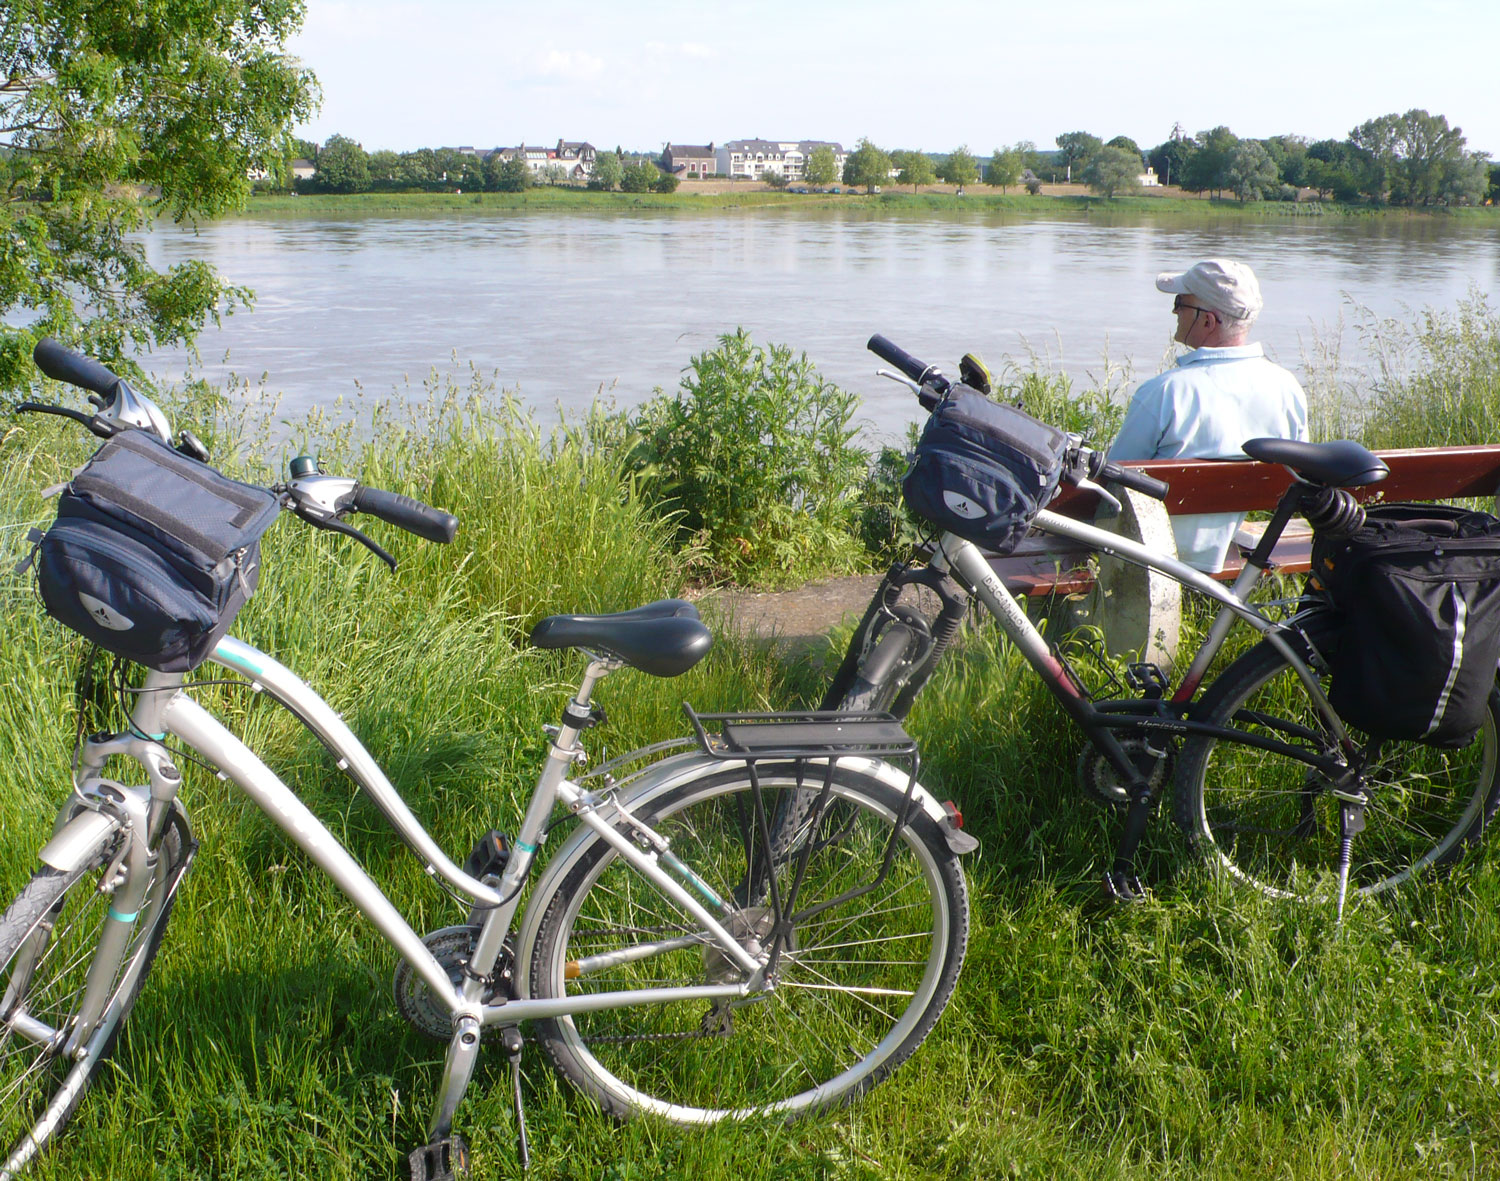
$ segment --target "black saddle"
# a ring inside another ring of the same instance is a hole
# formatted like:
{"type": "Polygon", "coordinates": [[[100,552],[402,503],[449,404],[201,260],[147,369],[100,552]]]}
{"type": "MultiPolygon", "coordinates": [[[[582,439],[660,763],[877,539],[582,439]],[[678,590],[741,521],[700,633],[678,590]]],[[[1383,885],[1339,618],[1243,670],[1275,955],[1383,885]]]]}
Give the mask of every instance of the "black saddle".
{"type": "Polygon", "coordinates": [[[713,642],[711,633],[700,620],[696,607],[682,599],[667,599],[622,612],[600,615],[553,615],[538,621],[529,637],[533,645],[545,649],[581,648],[613,656],[633,667],[656,677],[676,677],[696,665],[709,651],[713,642]]]}
{"type": "Polygon", "coordinates": [[[1275,438],[1259,438],[1245,441],[1243,451],[1253,459],[1284,465],[1309,482],[1330,487],[1347,488],[1368,485],[1384,480],[1389,472],[1387,465],[1365,447],[1351,440],[1340,440],[1323,443],[1313,443],[1275,438]]]}

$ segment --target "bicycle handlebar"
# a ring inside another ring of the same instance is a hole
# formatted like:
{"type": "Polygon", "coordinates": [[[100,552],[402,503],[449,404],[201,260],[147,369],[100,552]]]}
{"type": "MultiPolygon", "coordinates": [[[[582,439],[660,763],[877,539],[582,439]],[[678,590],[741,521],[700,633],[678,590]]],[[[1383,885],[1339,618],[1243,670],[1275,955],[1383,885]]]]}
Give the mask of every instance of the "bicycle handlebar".
{"type": "Polygon", "coordinates": [[[350,500],[350,508],[356,512],[367,513],[429,541],[445,544],[453,541],[459,521],[453,515],[404,495],[357,484],[350,500]]]}
{"type": "Polygon", "coordinates": [[[51,338],[42,338],[35,347],[33,357],[38,367],[47,377],[91,391],[107,398],[122,379],[97,361],[68,349],[51,338]]]}
{"type": "MultiPolygon", "coordinates": [[[[1092,449],[1076,441],[1070,448],[1064,467],[1064,479],[1072,483],[1087,479],[1111,481],[1160,500],[1165,498],[1169,489],[1166,483],[1139,471],[1107,460],[1105,452],[1092,449]]],[[[895,344],[882,334],[874,334],[867,343],[867,348],[899,370],[918,388],[918,399],[929,411],[935,409],[941,399],[953,388],[951,382],[934,366],[926,364],[895,344]]]]}

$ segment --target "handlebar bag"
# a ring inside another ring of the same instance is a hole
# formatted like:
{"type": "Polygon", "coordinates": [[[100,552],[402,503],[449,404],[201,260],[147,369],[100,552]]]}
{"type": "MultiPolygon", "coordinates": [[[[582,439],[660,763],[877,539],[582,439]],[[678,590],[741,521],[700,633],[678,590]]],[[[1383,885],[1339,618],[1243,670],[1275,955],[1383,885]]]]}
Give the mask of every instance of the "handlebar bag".
{"type": "Polygon", "coordinates": [[[905,502],[916,515],[938,527],[1001,554],[1009,553],[1021,541],[1037,512],[1055,496],[1060,482],[1069,437],[1017,408],[960,388],[945,396],[924,426],[902,485],[905,502]]]}
{"type": "Polygon", "coordinates": [[[141,430],[126,430],[105,442],[60,494],[56,520],[38,542],[34,556],[39,591],[46,610],[54,618],[106,650],[160,671],[190,671],[205,660],[257,586],[260,563],[259,539],[277,517],[281,502],[266,490],[228,478],[141,430]]]}
{"type": "Polygon", "coordinates": [[[1491,515],[1442,505],[1392,504],[1369,507],[1365,525],[1344,539],[1314,539],[1310,585],[1330,598],[1339,618],[1339,639],[1330,660],[1330,704],[1347,723],[1373,737],[1419,741],[1432,746],[1457,747],[1470,743],[1483,721],[1500,659],[1500,521],[1491,515]]]}

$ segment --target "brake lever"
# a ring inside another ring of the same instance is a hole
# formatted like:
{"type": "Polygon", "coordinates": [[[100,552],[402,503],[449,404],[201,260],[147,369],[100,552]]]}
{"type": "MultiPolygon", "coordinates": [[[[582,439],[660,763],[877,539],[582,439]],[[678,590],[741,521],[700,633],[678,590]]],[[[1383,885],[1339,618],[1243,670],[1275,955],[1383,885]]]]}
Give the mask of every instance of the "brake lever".
{"type": "Polygon", "coordinates": [[[332,515],[317,515],[305,505],[298,505],[293,510],[299,517],[314,527],[342,534],[357,540],[387,564],[394,572],[398,567],[398,562],[390,553],[363,532],[332,515]]]}
{"type": "Polygon", "coordinates": [[[1075,486],[1081,490],[1094,493],[1103,501],[1112,506],[1114,516],[1123,510],[1122,502],[1104,487],[1089,477],[1083,477],[1075,480],[1075,486]]]}
{"type": "Polygon", "coordinates": [[[907,386],[913,394],[920,395],[923,387],[904,374],[885,369],[877,369],[876,375],[882,377],[890,379],[907,386]]]}
{"type": "Polygon", "coordinates": [[[16,404],[15,413],[40,412],[68,418],[84,426],[98,437],[106,439],[114,437],[121,428],[117,425],[97,415],[91,415],[63,406],[26,401],[16,404]]]}

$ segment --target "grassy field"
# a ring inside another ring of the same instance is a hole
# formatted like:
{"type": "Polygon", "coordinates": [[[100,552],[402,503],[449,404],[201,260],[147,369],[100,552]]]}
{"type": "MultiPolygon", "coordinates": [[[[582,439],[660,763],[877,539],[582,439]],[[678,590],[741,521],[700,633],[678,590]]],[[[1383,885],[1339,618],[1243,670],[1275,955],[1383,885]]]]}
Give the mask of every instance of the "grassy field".
{"type": "Polygon", "coordinates": [[[768,208],[816,212],[855,210],[873,213],[1012,213],[1033,216],[1069,216],[1099,214],[1180,218],[1268,218],[1337,216],[1372,217],[1495,217],[1493,208],[1412,210],[1317,202],[1248,202],[1192,196],[1128,196],[1109,200],[1088,194],[1081,186],[1055,186],[1063,191],[1032,196],[1019,190],[1005,194],[973,185],[961,197],[950,191],[901,192],[889,187],[882,194],[796,194],[748,184],[719,192],[694,192],[686,188],[671,194],[634,194],[545,186],[518,193],[382,193],[295,195],[257,195],[244,212],[252,216],[335,216],[355,214],[490,213],[537,209],[606,211],[657,210],[702,211],[768,208]]]}
{"type": "MultiPolygon", "coordinates": [[[[1163,812],[1144,852],[1152,899],[1127,910],[1101,906],[1095,885],[1112,849],[1116,818],[1082,801],[1072,779],[1079,740],[1012,651],[981,629],[949,661],[911,716],[934,790],[959,802],[983,848],[967,861],[975,925],[956,999],[925,1048],[856,1107],[790,1126],[755,1124],[688,1132],[651,1121],[616,1126],[527,1056],[525,1090],[538,1178],[1371,1178],[1487,1177],[1500,1172],[1500,854],[1486,847],[1441,883],[1387,902],[1355,904],[1341,928],[1328,910],[1274,905],[1211,880],[1189,860],[1163,812]]],[[[284,521],[267,540],[265,580],[237,631],[299,670],[343,713],[446,847],[461,854],[486,827],[514,828],[543,740],[577,671],[576,659],[528,650],[521,641],[531,621],[554,610],[613,610],[681,590],[681,566],[667,535],[584,432],[549,441],[509,410],[448,401],[378,446],[324,448],[377,483],[451,508],[464,522],[455,545],[437,547],[373,526],[403,563],[395,575],[355,545],[284,521]]],[[[204,848],[184,888],[164,949],[102,1085],[33,1175],[43,1178],[405,1177],[404,1153],[422,1138],[442,1054],[403,1024],[389,997],[393,956],[264,817],[213,776],[187,765],[184,794],[204,848]]],[[[0,619],[0,895],[18,889],[65,793],[73,729],[71,677],[80,644],[43,616],[25,579],[10,578],[0,619]]],[[[461,918],[311,740],[264,702],[210,687],[201,696],[249,736],[390,892],[419,931],[461,918]]],[[[819,695],[818,656],[783,664],[721,629],[714,654],[678,682],[621,672],[602,689],[612,722],[592,736],[612,752],[683,732],[679,700],[707,709],[784,707],[819,695]]],[[[1391,378],[1367,424],[1406,443],[1484,430],[1500,405],[1500,333],[1482,311],[1427,332],[1424,367],[1391,378]],[[1450,385],[1468,417],[1424,413],[1436,394],[1421,381],[1450,385]]],[[[65,477],[87,449],[66,430],[27,418],[0,441],[0,559],[21,557],[26,527],[51,515],[38,490],[65,477]]],[[[515,1175],[505,1061],[488,1054],[459,1116],[483,1179],[515,1175]]],[[[209,406],[178,407],[178,425],[213,434],[209,406]]]]}

